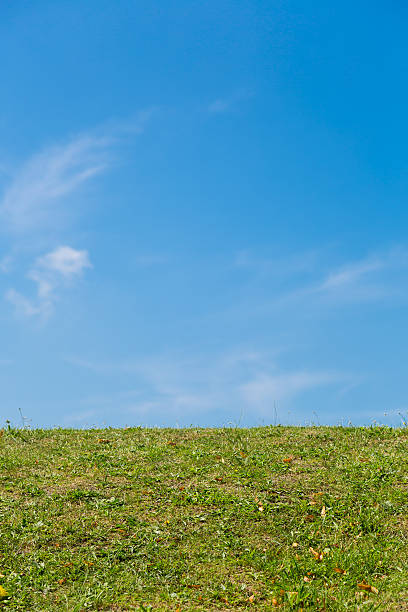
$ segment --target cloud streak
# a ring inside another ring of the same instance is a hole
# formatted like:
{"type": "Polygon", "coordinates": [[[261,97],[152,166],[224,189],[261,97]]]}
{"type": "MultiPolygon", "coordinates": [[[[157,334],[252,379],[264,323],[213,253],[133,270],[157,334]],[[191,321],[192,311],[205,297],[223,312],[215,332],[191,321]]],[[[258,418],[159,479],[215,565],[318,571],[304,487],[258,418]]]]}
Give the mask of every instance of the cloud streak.
{"type": "Polygon", "coordinates": [[[295,372],[271,374],[262,373],[240,387],[242,393],[248,405],[256,406],[260,408],[270,406],[275,401],[280,401],[289,399],[308,390],[337,383],[344,381],[344,375],[322,371],[295,371],[295,372]]]}
{"type": "MultiPolygon", "coordinates": [[[[153,111],[148,109],[125,121],[113,120],[98,128],[79,135],[62,144],[45,148],[32,156],[15,171],[0,200],[0,231],[9,238],[12,244],[11,253],[0,260],[0,273],[8,274],[22,246],[27,250],[27,244],[36,244],[38,237],[42,246],[47,239],[47,230],[60,231],[64,229],[66,220],[74,205],[72,196],[93,179],[110,168],[114,160],[113,151],[126,137],[140,133],[153,111]]],[[[62,246],[36,259],[25,276],[37,285],[36,297],[31,299],[13,287],[5,293],[6,300],[14,305],[16,312],[25,317],[39,316],[45,319],[53,312],[59,289],[72,283],[91,265],[87,251],[80,251],[68,246],[62,246]]]]}
{"type": "Polygon", "coordinates": [[[321,291],[330,291],[340,289],[357,283],[373,273],[386,268],[388,262],[384,259],[367,259],[348,265],[333,272],[331,272],[318,288],[321,291]]]}
{"type": "Polygon", "coordinates": [[[247,99],[253,96],[253,92],[243,89],[229,96],[225,97],[220,97],[215,99],[208,105],[207,109],[208,113],[213,115],[222,114],[227,112],[231,110],[236,104],[242,100],[247,99]]]}
{"type": "Polygon", "coordinates": [[[14,177],[6,189],[0,201],[0,217],[2,229],[15,236],[25,235],[55,225],[55,220],[61,213],[61,205],[64,200],[92,179],[104,172],[111,166],[113,158],[112,151],[114,146],[121,142],[126,135],[133,135],[141,132],[152,111],[144,111],[127,121],[112,121],[104,126],[76,136],[64,144],[49,147],[33,155],[15,172],[14,177]]]}
{"type": "MultiPolygon", "coordinates": [[[[191,423],[202,414],[222,412],[233,415],[241,410],[245,413],[252,414],[267,418],[273,416],[274,401],[284,402],[287,406],[296,397],[310,391],[325,387],[338,387],[350,382],[350,376],[343,373],[318,370],[283,371],[266,355],[256,351],[246,350],[238,350],[205,359],[170,356],[160,356],[125,362],[116,361],[109,363],[68,357],[68,362],[75,366],[87,369],[96,374],[115,377],[120,373],[130,375],[133,384],[137,382],[140,397],[126,398],[122,397],[122,411],[145,416],[166,415],[171,418],[191,418],[191,423]]],[[[113,404],[118,406],[118,395],[113,398],[113,404]]]]}
{"type": "Polygon", "coordinates": [[[92,267],[88,252],[84,250],[76,250],[68,246],[62,246],[38,258],[33,267],[27,272],[27,278],[37,284],[36,299],[29,299],[14,288],[9,289],[4,297],[15,307],[17,314],[27,317],[39,316],[44,319],[48,318],[54,310],[55,303],[58,299],[58,288],[69,286],[82,275],[85,270],[92,267]]]}
{"type": "MultiPolygon", "coordinates": [[[[405,247],[399,246],[380,253],[335,267],[324,275],[320,272],[320,280],[310,280],[302,283],[297,273],[297,283],[291,291],[278,293],[274,302],[274,306],[281,307],[301,303],[303,308],[314,307],[320,307],[343,304],[353,304],[375,302],[393,299],[400,299],[405,295],[406,277],[408,266],[408,251],[405,247]]],[[[287,270],[289,278],[294,276],[294,271],[287,270]]],[[[311,269],[305,270],[310,278],[312,273],[311,269]]],[[[313,275],[317,276],[318,270],[314,270],[313,275]]]]}
{"type": "Polygon", "coordinates": [[[0,207],[0,216],[4,227],[14,235],[26,234],[47,226],[54,221],[60,204],[62,200],[92,178],[104,171],[108,165],[108,139],[89,136],[82,136],[63,146],[53,147],[33,156],[20,170],[4,194],[0,207]]]}

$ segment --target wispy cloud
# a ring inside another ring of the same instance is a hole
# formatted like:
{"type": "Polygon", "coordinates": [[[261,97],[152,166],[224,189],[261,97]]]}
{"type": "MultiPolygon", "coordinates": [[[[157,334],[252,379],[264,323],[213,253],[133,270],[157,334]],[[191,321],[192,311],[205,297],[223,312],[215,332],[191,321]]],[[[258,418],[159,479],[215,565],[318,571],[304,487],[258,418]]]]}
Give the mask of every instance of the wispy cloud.
{"type": "Polygon", "coordinates": [[[89,258],[88,252],[84,250],[76,250],[68,246],[61,246],[52,251],[38,258],[27,274],[27,278],[35,282],[37,286],[37,294],[35,300],[29,299],[13,288],[9,289],[6,293],[6,299],[14,305],[17,313],[26,317],[30,317],[38,315],[45,319],[53,312],[55,303],[58,298],[57,291],[60,287],[70,285],[75,280],[80,277],[86,268],[92,267],[89,258]]]}
{"type": "Polygon", "coordinates": [[[0,204],[0,215],[4,227],[13,234],[26,234],[56,221],[54,216],[60,212],[58,208],[62,200],[92,178],[107,168],[108,162],[108,141],[103,138],[88,136],[81,136],[62,146],[52,147],[34,156],[23,165],[6,191],[0,204]]]}
{"type": "MultiPolygon", "coordinates": [[[[330,305],[367,303],[408,297],[406,290],[406,276],[408,268],[408,249],[399,245],[381,253],[372,254],[358,260],[352,261],[339,266],[334,266],[325,273],[322,272],[323,265],[327,270],[328,264],[317,257],[314,261],[308,260],[313,266],[305,266],[302,274],[301,267],[297,268],[290,265],[283,266],[288,281],[292,286],[290,290],[284,290],[276,294],[273,303],[275,307],[286,307],[291,304],[302,303],[302,308],[332,306],[330,305]]],[[[272,275],[264,264],[263,269],[267,275],[272,275]]],[[[249,267],[245,260],[239,264],[249,267]]]]}
{"type": "Polygon", "coordinates": [[[50,307],[51,305],[47,302],[42,301],[36,306],[31,300],[27,298],[15,289],[10,289],[6,291],[5,296],[6,300],[14,306],[16,314],[19,316],[28,317],[32,317],[37,315],[41,315],[46,318],[51,314],[50,307]]]}
{"type": "MultiPolygon", "coordinates": [[[[27,250],[27,244],[41,244],[43,249],[52,228],[53,242],[57,233],[64,234],[66,220],[70,215],[75,204],[72,196],[86,184],[112,166],[114,159],[114,150],[125,138],[141,132],[153,110],[146,110],[126,120],[113,120],[70,139],[63,144],[47,147],[31,156],[13,173],[0,199],[0,232],[8,238],[12,245],[11,254],[0,259],[0,272],[9,273],[12,265],[21,250],[27,250]]],[[[84,269],[90,267],[89,252],[76,250],[68,246],[62,246],[36,259],[25,276],[37,284],[36,296],[31,299],[13,287],[6,292],[5,297],[13,305],[18,313],[27,317],[39,316],[45,319],[53,312],[59,289],[70,284],[83,273],[84,269]]]]}
{"type": "Polygon", "coordinates": [[[311,293],[338,300],[359,302],[364,301],[375,301],[390,298],[401,294],[401,275],[405,275],[408,268],[408,250],[404,247],[398,246],[384,252],[371,255],[356,261],[348,263],[328,273],[322,281],[310,289],[311,293]]]}
{"type": "Polygon", "coordinates": [[[4,231],[17,235],[23,235],[40,229],[55,225],[56,220],[62,213],[62,204],[66,198],[92,179],[109,168],[113,161],[112,148],[127,134],[139,133],[152,112],[146,111],[127,121],[112,121],[97,129],[78,135],[64,144],[48,147],[28,159],[15,173],[11,182],[7,187],[0,201],[0,217],[4,231]]]}
{"type": "Polygon", "coordinates": [[[387,260],[374,259],[372,260],[365,260],[350,264],[330,273],[318,288],[321,291],[329,291],[339,289],[357,283],[374,272],[384,269],[387,265],[387,260]]]}
{"type": "Polygon", "coordinates": [[[274,400],[288,403],[294,398],[308,391],[323,387],[338,386],[350,381],[350,377],[342,373],[310,370],[282,371],[270,357],[256,350],[238,350],[206,358],[194,358],[171,356],[160,356],[125,362],[115,361],[108,363],[72,358],[67,359],[71,364],[91,370],[92,372],[115,377],[119,372],[131,375],[133,382],[137,380],[140,397],[126,398],[122,396],[120,403],[115,395],[115,405],[122,403],[122,409],[137,414],[154,416],[158,414],[167,415],[172,418],[189,418],[193,421],[202,414],[220,411],[224,414],[236,415],[241,410],[251,415],[255,414],[267,418],[272,415],[274,400]]]}
{"type": "Polygon", "coordinates": [[[208,111],[211,113],[221,113],[225,112],[230,108],[232,103],[231,99],[223,98],[219,98],[210,103],[208,107],[208,111]]]}
{"type": "Polygon", "coordinates": [[[0,259],[0,272],[4,274],[8,274],[11,270],[13,263],[13,257],[10,255],[6,255],[0,259]]]}
{"type": "Polygon", "coordinates": [[[76,250],[68,246],[61,246],[53,251],[37,259],[33,272],[38,278],[31,276],[32,280],[37,280],[42,277],[56,274],[61,276],[66,279],[71,279],[76,277],[82,273],[84,269],[92,267],[89,260],[88,252],[84,250],[76,250]]]}
{"type": "Polygon", "coordinates": [[[215,115],[225,113],[231,110],[236,104],[242,100],[247,99],[253,96],[253,92],[243,89],[228,96],[216,98],[208,105],[207,109],[208,113],[215,115]]]}
{"type": "Polygon", "coordinates": [[[337,383],[344,381],[344,374],[333,373],[324,371],[296,371],[295,372],[271,374],[263,373],[258,375],[253,379],[241,386],[241,390],[244,397],[248,404],[260,408],[270,406],[275,401],[279,401],[286,400],[304,392],[312,389],[337,383]]]}

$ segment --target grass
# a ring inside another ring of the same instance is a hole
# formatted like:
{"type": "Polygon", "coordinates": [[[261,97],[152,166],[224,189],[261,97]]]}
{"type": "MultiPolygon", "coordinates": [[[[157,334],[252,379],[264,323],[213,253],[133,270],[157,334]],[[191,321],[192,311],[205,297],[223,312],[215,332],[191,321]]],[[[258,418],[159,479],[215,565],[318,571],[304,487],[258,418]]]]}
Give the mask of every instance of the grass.
{"type": "Polygon", "coordinates": [[[335,427],[274,427],[247,429],[182,429],[28,430],[9,428],[0,438],[0,574],[0,586],[0,609],[39,611],[132,610],[408,610],[408,506],[408,429],[335,427]]]}

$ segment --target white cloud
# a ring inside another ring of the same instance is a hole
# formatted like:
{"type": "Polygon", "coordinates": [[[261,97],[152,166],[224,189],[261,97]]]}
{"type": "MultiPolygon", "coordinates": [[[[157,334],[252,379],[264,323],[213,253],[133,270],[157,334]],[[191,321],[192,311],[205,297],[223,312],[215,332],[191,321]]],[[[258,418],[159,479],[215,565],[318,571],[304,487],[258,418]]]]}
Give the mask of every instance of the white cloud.
{"type": "Polygon", "coordinates": [[[394,299],[402,299],[406,282],[406,274],[408,266],[408,250],[404,247],[399,246],[390,249],[347,264],[332,271],[320,283],[307,287],[303,292],[303,297],[309,295],[316,298],[320,297],[330,304],[334,299],[336,303],[354,303],[373,302],[394,299]]]}
{"type": "Polygon", "coordinates": [[[88,252],[84,250],[80,251],[68,246],[60,246],[53,251],[37,259],[33,267],[28,271],[27,278],[35,282],[37,286],[37,295],[35,300],[30,300],[13,288],[8,290],[6,294],[6,299],[15,306],[17,313],[28,317],[39,315],[43,318],[48,318],[53,311],[55,303],[58,298],[57,290],[71,283],[83,273],[86,268],[92,267],[89,258],[88,252]]]}
{"type": "Polygon", "coordinates": [[[13,263],[13,259],[11,255],[7,255],[0,259],[0,271],[4,274],[8,274],[11,270],[13,263]]]}
{"type": "MultiPolygon", "coordinates": [[[[362,259],[350,262],[335,268],[323,275],[321,271],[322,265],[321,258],[316,260],[315,269],[312,273],[316,280],[310,281],[304,273],[302,278],[295,278],[295,268],[288,271],[293,288],[288,291],[277,292],[273,300],[269,299],[255,306],[260,311],[269,311],[273,308],[286,308],[292,305],[302,304],[302,311],[307,311],[311,308],[317,308],[337,306],[347,304],[357,304],[406,299],[406,279],[408,267],[408,248],[401,246],[397,246],[385,251],[369,255],[362,259]],[[319,274],[320,280],[315,278],[319,274]]],[[[238,261],[239,265],[249,267],[248,257],[241,257],[238,261]]],[[[305,269],[309,277],[313,271],[305,269]]]]}
{"type": "Polygon", "coordinates": [[[13,181],[6,190],[0,204],[0,214],[5,229],[14,234],[25,234],[55,223],[55,219],[58,214],[61,201],[84,183],[103,171],[107,166],[108,161],[107,150],[109,142],[104,138],[84,135],[72,140],[68,144],[49,148],[29,159],[16,174],[13,181]]]}
{"type": "Polygon", "coordinates": [[[37,306],[30,300],[14,289],[9,289],[5,295],[6,300],[10,302],[15,308],[16,314],[21,316],[28,317],[32,317],[38,315],[48,316],[50,313],[50,306],[49,302],[42,300],[37,306]]]}
{"type": "Polygon", "coordinates": [[[215,100],[208,106],[208,111],[215,114],[220,113],[226,112],[230,107],[232,103],[230,99],[224,99],[220,98],[215,100]]]}
{"type": "Polygon", "coordinates": [[[323,371],[312,372],[308,371],[298,371],[296,372],[282,373],[276,374],[262,373],[240,387],[243,396],[249,405],[260,407],[266,407],[271,405],[275,400],[280,401],[285,400],[311,389],[344,381],[344,376],[323,371]]]}
{"type": "Polygon", "coordinates": [[[235,105],[244,100],[253,97],[254,92],[244,88],[234,92],[230,95],[225,97],[221,97],[217,98],[210,103],[207,107],[207,111],[211,114],[220,114],[225,113],[231,110],[235,105]]]}
{"type": "Polygon", "coordinates": [[[71,278],[80,275],[84,270],[86,268],[92,267],[89,258],[88,252],[84,250],[80,251],[67,246],[61,246],[42,257],[38,258],[36,267],[53,273],[56,272],[66,278],[71,278]]]}
{"type": "MultiPolygon", "coordinates": [[[[89,181],[109,168],[113,162],[112,148],[124,141],[125,137],[140,133],[153,112],[151,108],[123,121],[113,120],[96,129],[83,133],[63,144],[48,147],[33,155],[12,173],[8,173],[11,177],[0,199],[0,230],[13,244],[13,257],[7,256],[0,260],[0,272],[9,273],[17,252],[30,250],[34,244],[45,244],[52,228],[53,240],[56,232],[63,230],[74,205],[71,196],[89,181]]],[[[15,288],[9,289],[5,296],[19,314],[30,317],[38,315],[47,318],[53,310],[58,297],[57,290],[80,276],[85,268],[91,267],[87,251],[79,251],[67,246],[62,246],[37,259],[26,275],[37,284],[37,296],[31,300],[15,288]]]]}
{"type": "Polygon", "coordinates": [[[131,361],[96,362],[75,358],[68,358],[67,361],[75,366],[85,368],[105,376],[109,375],[116,376],[119,372],[130,375],[133,383],[137,382],[140,397],[136,399],[115,396],[111,405],[116,407],[121,404],[122,411],[128,411],[135,414],[167,415],[173,418],[191,418],[191,422],[201,414],[220,411],[224,414],[236,414],[241,410],[248,413],[266,417],[272,415],[274,400],[289,402],[296,396],[310,390],[328,386],[343,384],[352,380],[347,375],[325,371],[281,371],[268,356],[258,351],[248,350],[239,350],[202,359],[172,356],[164,356],[131,361]]]}
{"type": "Polygon", "coordinates": [[[97,129],[81,134],[64,144],[49,147],[33,155],[14,173],[14,177],[6,189],[0,201],[0,217],[2,229],[15,236],[41,231],[50,227],[55,228],[57,221],[64,217],[63,203],[66,198],[86,183],[109,168],[112,163],[112,148],[120,142],[126,135],[138,133],[143,129],[143,125],[151,115],[151,111],[144,111],[127,121],[112,121],[97,129]]]}
{"type": "Polygon", "coordinates": [[[370,274],[385,268],[387,264],[386,260],[376,259],[371,260],[365,260],[348,265],[334,272],[330,273],[319,287],[321,291],[326,291],[338,289],[351,284],[356,283],[370,274]]]}

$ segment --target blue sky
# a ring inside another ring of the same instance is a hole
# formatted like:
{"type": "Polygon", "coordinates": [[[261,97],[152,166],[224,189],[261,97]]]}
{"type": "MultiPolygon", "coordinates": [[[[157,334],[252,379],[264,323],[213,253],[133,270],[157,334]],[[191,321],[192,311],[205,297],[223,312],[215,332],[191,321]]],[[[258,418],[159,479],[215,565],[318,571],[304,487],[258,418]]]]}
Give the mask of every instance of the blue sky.
{"type": "Polygon", "coordinates": [[[407,105],[407,8],[403,2],[243,1],[39,1],[3,2],[0,8],[0,53],[3,60],[0,105],[0,418],[20,424],[20,410],[34,426],[205,425],[283,423],[400,423],[407,414],[408,308],[407,105]]]}

